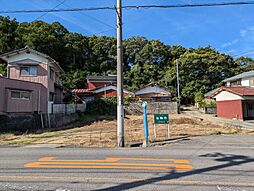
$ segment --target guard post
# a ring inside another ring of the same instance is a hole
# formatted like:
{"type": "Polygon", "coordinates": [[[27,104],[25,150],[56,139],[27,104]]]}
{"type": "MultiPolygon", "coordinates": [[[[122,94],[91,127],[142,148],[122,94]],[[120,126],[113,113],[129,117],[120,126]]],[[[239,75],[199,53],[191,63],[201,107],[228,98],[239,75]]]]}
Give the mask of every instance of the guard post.
{"type": "Polygon", "coordinates": [[[148,128],[147,113],[147,102],[142,102],[143,112],[144,127],[145,141],[143,145],[145,147],[147,147],[149,144],[149,133],[148,128]]]}

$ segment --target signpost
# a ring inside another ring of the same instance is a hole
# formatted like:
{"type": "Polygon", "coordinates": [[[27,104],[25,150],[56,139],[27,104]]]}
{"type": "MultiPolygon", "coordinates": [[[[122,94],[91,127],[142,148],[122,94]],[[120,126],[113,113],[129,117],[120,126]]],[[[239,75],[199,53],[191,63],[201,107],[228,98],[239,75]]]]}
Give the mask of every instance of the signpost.
{"type": "Polygon", "coordinates": [[[154,114],[154,135],[156,139],[156,124],[167,124],[168,134],[168,138],[170,137],[169,128],[169,115],[167,114],[154,114]]]}
{"type": "Polygon", "coordinates": [[[149,136],[148,127],[147,114],[147,110],[146,112],[147,106],[147,102],[142,102],[141,106],[143,107],[143,111],[144,129],[145,139],[144,146],[147,147],[149,143],[149,136]]]}

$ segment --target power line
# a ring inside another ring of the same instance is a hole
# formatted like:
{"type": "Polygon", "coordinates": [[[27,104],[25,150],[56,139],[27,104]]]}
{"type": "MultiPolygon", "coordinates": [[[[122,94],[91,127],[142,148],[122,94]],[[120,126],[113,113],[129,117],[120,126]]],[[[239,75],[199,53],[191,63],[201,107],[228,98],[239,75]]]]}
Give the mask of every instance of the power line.
{"type": "MultiPolygon", "coordinates": [[[[89,18],[102,24],[113,29],[117,29],[115,27],[100,20],[92,16],[86,14],[82,12],[81,14],[87,17],[89,17],[89,18]]],[[[65,5],[63,1],[64,6],[68,7],[72,9],[73,9],[73,7],[66,4],[65,2],[65,5]]],[[[56,0],[60,2],[62,1],[58,0],[56,0]]]]}
{"type": "Polygon", "coordinates": [[[125,6],[122,8],[128,9],[130,9],[137,8],[135,9],[148,8],[146,9],[151,8],[185,8],[202,7],[207,7],[230,6],[248,5],[254,5],[254,1],[250,1],[246,2],[242,1],[243,2],[232,2],[216,3],[198,4],[187,4],[169,5],[151,5],[133,6],[125,6]]]}
{"type": "Polygon", "coordinates": [[[93,34],[93,35],[97,35],[102,34],[115,30],[115,28],[113,29],[111,29],[99,32],[93,34]]]}
{"type": "MultiPolygon", "coordinates": [[[[58,7],[63,4],[65,4],[63,3],[67,0],[62,0],[64,1],[59,1],[60,3],[56,5],[56,6],[51,9],[52,10],[56,9],[58,7]]],[[[48,14],[50,12],[45,12],[45,13],[35,19],[36,20],[37,20],[48,14]]]]}
{"type": "Polygon", "coordinates": [[[237,57],[245,55],[249,53],[253,53],[254,51],[254,50],[248,50],[250,51],[243,52],[237,55],[233,55],[234,58],[237,57]]]}
{"type": "MultiPolygon", "coordinates": [[[[254,5],[254,1],[250,1],[246,2],[242,1],[244,2],[233,2],[217,3],[197,4],[188,4],[168,5],[132,5],[124,6],[121,8],[126,9],[140,9],[159,8],[167,9],[172,8],[185,8],[204,7],[211,7],[226,6],[230,6],[249,5],[254,5]]],[[[111,7],[107,6],[108,7],[96,7],[84,8],[80,8],[60,9],[54,9],[34,10],[14,10],[0,11],[0,14],[4,14],[23,13],[31,13],[48,12],[46,13],[53,12],[69,12],[88,11],[107,10],[115,10],[115,7],[111,7]]]]}

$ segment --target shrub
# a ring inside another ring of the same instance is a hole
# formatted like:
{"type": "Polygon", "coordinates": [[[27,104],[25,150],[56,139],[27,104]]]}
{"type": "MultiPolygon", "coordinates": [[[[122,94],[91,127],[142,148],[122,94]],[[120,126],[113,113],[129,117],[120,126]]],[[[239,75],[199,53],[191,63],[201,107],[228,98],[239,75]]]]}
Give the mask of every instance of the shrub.
{"type": "Polygon", "coordinates": [[[201,103],[201,107],[204,107],[202,108],[207,107],[216,107],[216,102],[214,101],[202,101],[201,103]]]}
{"type": "Polygon", "coordinates": [[[201,92],[197,92],[195,95],[195,102],[197,103],[201,103],[204,98],[204,94],[201,92]]]}
{"type": "Polygon", "coordinates": [[[137,103],[137,102],[139,98],[138,97],[134,97],[128,96],[126,97],[124,97],[124,104],[126,105],[130,105],[132,103],[137,103]]]}
{"type": "Polygon", "coordinates": [[[111,115],[116,116],[117,110],[117,103],[116,98],[102,98],[100,99],[96,99],[93,101],[87,103],[86,114],[99,115],[111,115]]]}

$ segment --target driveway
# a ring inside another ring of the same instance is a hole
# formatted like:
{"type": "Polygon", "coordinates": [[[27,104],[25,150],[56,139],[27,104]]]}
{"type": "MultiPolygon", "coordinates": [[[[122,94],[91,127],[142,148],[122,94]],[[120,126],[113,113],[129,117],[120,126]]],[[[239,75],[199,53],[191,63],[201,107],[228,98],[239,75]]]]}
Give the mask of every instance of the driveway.
{"type": "Polygon", "coordinates": [[[213,116],[215,115],[205,114],[197,110],[189,110],[191,109],[181,112],[184,114],[189,115],[189,116],[198,118],[210,121],[215,124],[225,124],[230,126],[239,127],[251,130],[254,130],[254,120],[243,121],[228,119],[216,117],[213,116]]]}

